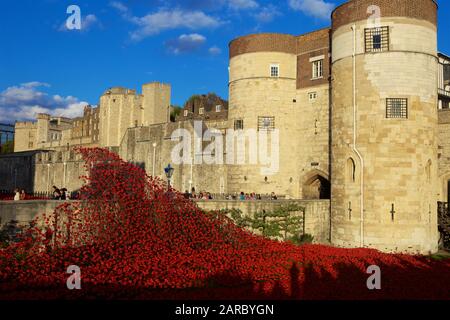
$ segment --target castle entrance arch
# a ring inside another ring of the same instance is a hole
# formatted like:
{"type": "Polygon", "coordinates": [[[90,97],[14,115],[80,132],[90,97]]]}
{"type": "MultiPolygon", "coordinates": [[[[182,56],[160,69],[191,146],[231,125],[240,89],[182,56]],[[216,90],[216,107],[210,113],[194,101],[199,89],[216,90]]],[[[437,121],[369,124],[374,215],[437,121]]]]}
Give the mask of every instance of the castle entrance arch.
{"type": "Polygon", "coordinates": [[[331,195],[331,187],[328,176],[327,174],[319,170],[314,170],[307,175],[302,187],[303,193],[303,199],[311,200],[322,199],[330,199],[331,195]]]}

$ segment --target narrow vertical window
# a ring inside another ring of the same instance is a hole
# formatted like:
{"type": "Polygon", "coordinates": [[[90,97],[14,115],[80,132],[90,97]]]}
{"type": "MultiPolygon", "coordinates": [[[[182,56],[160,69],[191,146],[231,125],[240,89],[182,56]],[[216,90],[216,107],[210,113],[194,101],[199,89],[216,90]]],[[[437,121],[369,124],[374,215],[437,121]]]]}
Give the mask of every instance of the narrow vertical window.
{"type": "Polygon", "coordinates": [[[347,169],[348,181],[353,182],[357,181],[356,180],[356,165],[353,159],[351,158],[350,157],[347,161],[347,169]]]}
{"type": "Polygon", "coordinates": [[[312,79],[318,79],[323,77],[323,60],[319,60],[312,62],[312,79]]]}
{"type": "Polygon", "coordinates": [[[279,77],[279,65],[277,64],[272,64],[270,67],[270,73],[271,77],[279,77]]]}
{"type": "Polygon", "coordinates": [[[426,178],[428,183],[431,182],[431,177],[432,161],[430,160],[428,160],[425,170],[426,172],[426,178]]]}

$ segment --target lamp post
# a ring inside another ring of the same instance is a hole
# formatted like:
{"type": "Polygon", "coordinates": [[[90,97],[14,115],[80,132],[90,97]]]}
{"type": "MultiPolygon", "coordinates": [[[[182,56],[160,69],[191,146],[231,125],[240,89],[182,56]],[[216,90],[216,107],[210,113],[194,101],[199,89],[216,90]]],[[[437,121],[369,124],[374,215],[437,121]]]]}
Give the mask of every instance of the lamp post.
{"type": "Polygon", "coordinates": [[[157,143],[155,143],[157,142],[153,143],[153,157],[152,172],[152,177],[155,177],[155,170],[156,154],[156,149],[157,143]]]}
{"type": "Polygon", "coordinates": [[[170,185],[170,183],[172,175],[173,175],[174,169],[169,163],[168,166],[164,169],[166,176],[168,180],[168,190],[170,190],[171,183],[170,185]]]}

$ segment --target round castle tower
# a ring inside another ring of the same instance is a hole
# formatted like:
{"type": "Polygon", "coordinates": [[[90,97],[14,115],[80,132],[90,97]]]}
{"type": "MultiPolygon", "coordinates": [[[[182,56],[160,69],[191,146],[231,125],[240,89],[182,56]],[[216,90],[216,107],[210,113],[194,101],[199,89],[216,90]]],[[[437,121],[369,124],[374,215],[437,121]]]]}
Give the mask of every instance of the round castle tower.
{"type": "Polygon", "coordinates": [[[437,251],[438,238],[437,225],[437,36],[437,4],[431,0],[360,0],[348,2],[336,8],[332,14],[332,112],[331,117],[332,143],[332,160],[331,242],[335,245],[349,247],[372,247],[384,251],[398,251],[428,253],[437,251]]]}
{"type": "Polygon", "coordinates": [[[296,51],[296,39],[293,35],[277,34],[254,34],[235,39],[230,43],[229,90],[229,129],[242,129],[244,134],[251,134],[251,130],[257,134],[262,130],[269,130],[268,142],[260,146],[261,141],[249,143],[247,138],[245,153],[246,161],[242,164],[238,164],[236,154],[243,154],[235,148],[235,158],[232,164],[228,166],[228,192],[249,192],[257,191],[262,194],[274,192],[282,195],[298,196],[298,170],[293,156],[297,153],[297,146],[295,140],[299,132],[296,126],[297,111],[295,99],[296,95],[297,60],[296,51]],[[272,162],[279,160],[279,165],[272,163],[273,174],[263,172],[260,168],[269,168],[271,164],[261,164],[260,150],[267,147],[270,154],[278,153],[278,157],[272,157],[272,162]],[[279,130],[279,154],[275,147],[272,151],[270,136],[274,129],[279,130]],[[251,163],[249,156],[249,151],[252,147],[256,149],[257,164],[251,163]]]}

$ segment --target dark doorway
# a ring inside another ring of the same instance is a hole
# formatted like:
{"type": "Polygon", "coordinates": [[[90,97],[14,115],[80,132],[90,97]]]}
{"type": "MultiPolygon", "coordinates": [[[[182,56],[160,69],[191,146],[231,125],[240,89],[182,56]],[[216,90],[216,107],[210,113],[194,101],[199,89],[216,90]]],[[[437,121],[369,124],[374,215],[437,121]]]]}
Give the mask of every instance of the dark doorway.
{"type": "Polygon", "coordinates": [[[325,178],[319,175],[317,175],[308,180],[303,187],[303,198],[311,200],[314,199],[330,199],[331,191],[331,186],[329,181],[325,178]]]}

